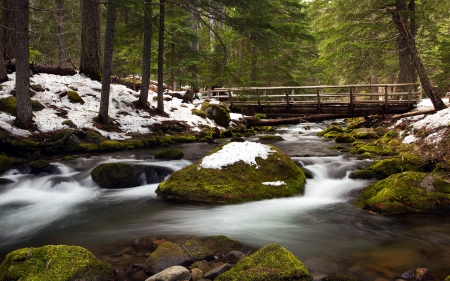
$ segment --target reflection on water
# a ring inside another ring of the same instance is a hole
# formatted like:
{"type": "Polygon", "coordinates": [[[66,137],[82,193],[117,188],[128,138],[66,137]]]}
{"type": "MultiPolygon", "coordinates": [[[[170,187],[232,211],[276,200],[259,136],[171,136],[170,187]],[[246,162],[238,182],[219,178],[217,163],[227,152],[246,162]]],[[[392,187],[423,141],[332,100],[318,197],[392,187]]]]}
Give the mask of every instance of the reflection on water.
{"type": "Polygon", "coordinates": [[[187,144],[178,146],[188,155],[186,160],[174,161],[156,161],[153,156],[155,150],[133,151],[133,156],[123,152],[103,157],[79,159],[66,165],[56,164],[61,172],[57,175],[33,176],[14,171],[4,175],[13,182],[0,187],[0,262],[9,251],[17,248],[50,244],[65,244],[85,246],[96,254],[101,253],[105,243],[128,241],[135,237],[151,235],[174,236],[191,235],[195,236],[226,235],[249,245],[259,247],[276,242],[287,248],[303,261],[316,279],[331,274],[346,274],[372,281],[377,277],[391,279],[395,275],[417,267],[426,267],[443,276],[449,275],[450,249],[450,227],[446,216],[406,216],[390,218],[366,214],[353,206],[351,200],[357,191],[368,185],[368,181],[348,179],[349,171],[368,165],[368,161],[349,158],[327,148],[332,145],[329,141],[314,136],[319,127],[315,124],[309,124],[313,131],[305,131],[302,125],[290,126],[279,132],[286,141],[273,143],[315,176],[307,181],[305,194],[301,196],[222,206],[177,204],[163,201],[157,198],[155,191],[157,183],[123,190],[101,190],[92,180],[89,173],[97,164],[116,161],[155,165],[174,170],[178,170],[198,159],[217,146],[204,144],[187,144]]]}

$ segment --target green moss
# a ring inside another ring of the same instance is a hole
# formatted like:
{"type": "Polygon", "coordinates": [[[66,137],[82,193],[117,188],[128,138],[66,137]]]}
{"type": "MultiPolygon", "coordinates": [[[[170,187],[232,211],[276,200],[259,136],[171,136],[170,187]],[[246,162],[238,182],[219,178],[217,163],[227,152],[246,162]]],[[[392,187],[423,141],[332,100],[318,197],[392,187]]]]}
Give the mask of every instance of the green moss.
{"type": "Polygon", "coordinates": [[[164,242],[153,252],[145,262],[143,266],[144,270],[152,274],[155,274],[169,267],[183,264],[191,260],[190,255],[186,253],[183,249],[174,243],[168,242],[164,242]]]}
{"type": "Polygon", "coordinates": [[[171,142],[180,143],[192,143],[196,141],[196,137],[192,135],[172,135],[174,136],[170,136],[169,139],[171,142]]]}
{"type": "Polygon", "coordinates": [[[332,138],[334,139],[343,133],[341,132],[335,131],[331,131],[322,136],[325,138],[332,138]]]}
{"type": "Polygon", "coordinates": [[[352,135],[344,133],[343,133],[336,135],[335,142],[338,143],[352,143],[356,140],[355,139],[352,135]]]}
{"type": "Polygon", "coordinates": [[[212,103],[205,101],[202,105],[201,110],[205,112],[209,118],[210,118],[216,122],[216,124],[220,125],[221,126],[228,127],[231,120],[230,114],[230,110],[225,104],[221,103],[220,104],[212,103]]]}
{"type": "Polygon", "coordinates": [[[404,173],[394,174],[387,178],[371,185],[360,193],[355,201],[355,203],[358,207],[383,214],[390,215],[415,212],[433,212],[450,211],[450,183],[434,178],[426,173],[412,172],[406,172],[404,173]]]}
{"type": "Polygon", "coordinates": [[[77,126],[72,120],[66,120],[64,121],[60,124],[65,125],[71,128],[75,128],[76,130],[77,126]]]}
{"type": "Polygon", "coordinates": [[[123,188],[132,187],[133,183],[134,167],[130,165],[122,163],[106,163],[98,166],[91,171],[91,176],[93,180],[103,188],[123,188]]]}
{"type": "Polygon", "coordinates": [[[370,128],[360,128],[352,131],[351,134],[355,139],[378,139],[378,134],[374,129],[370,128]]]}
{"type": "Polygon", "coordinates": [[[212,256],[211,250],[199,239],[197,238],[191,238],[185,241],[180,241],[179,246],[184,250],[195,260],[197,261],[202,260],[209,256],[212,256]]]}
{"type": "Polygon", "coordinates": [[[0,266],[0,280],[7,281],[17,280],[40,281],[45,281],[50,280],[61,281],[82,280],[91,281],[112,280],[114,276],[111,265],[107,263],[97,260],[91,252],[81,247],[60,245],[56,246],[51,245],[38,248],[26,248],[17,250],[9,253],[4,261],[0,266]]]}
{"type": "Polygon", "coordinates": [[[38,143],[30,140],[24,139],[14,139],[16,140],[12,140],[11,143],[12,145],[19,149],[32,150],[36,149],[38,147],[38,143]]]}
{"type": "Polygon", "coordinates": [[[121,142],[112,140],[105,140],[100,143],[98,147],[99,147],[99,150],[104,151],[114,151],[121,150],[125,149],[125,145],[121,142]]]}
{"type": "Polygon", "coordinates": [[[359,154],[359,158],[360,157],[364,159],[368,159],[373,158],[373,155],[372,154],[368,152],[363,152],[365,153],[359,154]]]}
{"type": "Polygon", "coordinates": [[[364,144],[358,144],[353,146],[352,153],[362,154],[367,152],[375,156],[390,156],[397,155],[398,153],[391,149],[387,147],[370,144],[364,144]]]}
{"type": "Polygon", "coordinates": [[[44,92],[45,90],[41,85],[37,84],[32,84],[34,85],[30,85],[30,88],[36,92],[44,92]]]}
{"type": "Polygon", "coordinates": [[[335,132],[342,133],[344,132],[342,128],[339,126],[333,125],[326,128],[326,129],[316,134],[318,136],[324,136],[329,133],[331,132],[335,132]]]}
{"type": "Polygon", "coordinates": [[[231,239],[226,236],[222,235],[217,236],[209,237],[202,239],[202,240],[205,245],[212,251],[214,255],[219,256],[224,255],[233,250],[237,250],[241,248],[242,246],[241,242],[231,239]]]}
{"type": "Polygon", "coordinates": [[[360,170],[358,171],[352,172],[349,176],[349,178],[356,179],[378,179],[380,180],[386,178],[372,170],[360,170]]]}
{"type": "Polygon", "coordinates": [[[45,106],[41,104],[41,103],[37,101],[31,100],[31,104],[33,112],[34,111],[40,111],[44,109],[45,107],[45,106]]]}
{"type": "Polygon", "coordinates": [[[164,149],[166,150],[161,150],[156,152],[155,154],[155,158],[158,159],[163,159],[178,160],[183,158],[184,156],[184,154],[181,150],[177,149],[164,149]]]}
{"type": "Polygon", "coordinates": [[[218,276],[215,280],[218,281],[248,281],[271,280],[297,280],[312,281],[313,279],[309,272],[302,262],[297,259],[293,254],[284,248],[276,244],[271,244],[266,246],[239,262],[230,270],[218,276]]]}
{"type": "Polygon", "coordinates": [[[327,276],[321,279],[321,281],[359,281],[358,279],[346,276],[338,275],[329,275],[331,276],[327,276]]]}
{"type": "MultiPolygon", "coordinates": [[[[274,152],[265,160],[257,157],[256,162],[259,167],[249,165],[241,161],[234,164],[226,166],[219,170],[215,169],[203,168],[198,163],[190,165],[173,173],[170,178],[161,183],[156,191],[159,196],[170,199],[174,199],[205,202],[223,203],[226,204],[290,196],[304,193],[305,177],[304,172],[286,155],[271,145],[270,147],[274,152]],[[275,181],[284,181],[287,185],[277,186],[263,185],[263,182],[272,182],[275,181]]],[[[210,154],[215,153],[223,147],[219,147],[210,154]]]]}
{"type": "Polygon", "coordinates": [[[200,117],[205,119],[207,117],[207,113],[205,111],[198,109],[194,108],[193,110],[192,108],[192,114],[195,115],[199,116],[200,117]]]}
{"type": "Polygon", "coordinates": [[[49,168],[50,164],[48,161],[42,159],[38,159],[40,160],[33,161],[29,163],[29,166],[33,169],[39,171],[44,170],[48,168],[49,168]]]}
{"type": "Polygon", "coordinates": [[[82,104],[86,103],[84,101],[79,95],[76,91],[68,91],[67,94],[68,98],[71,103],[78,103],[82,104]]]}
{"type": "Polygon", "coordinates": [[[97,144],[87,143],[83,143],[79,145],[79,151],[86,152],[94,152],[99,150],[99,146],[97,144]]]}
{"type": "Polygon", "coordinates": [[[61,160],[62,161],[66,162],[64,161],[70,161],[76,159],[76,157],[69,155],[62,157],[61,160]]]}
{"type": "Polygon", "coordinates": [[[11,166],[15,166],[23,164],[22,160],[20,159],[15,158],[11,158],[7,156],[3,155],[0,155],[0,172],[2,172],[11,167],[11,166]]]}
{"type": "Polygon", "coordinates": [[[264,136],[260,136],[259,139],[260,140],[276,140],[280,141],[285,139],[284,138],[280,136],[276,135],[262,135],[264,136]]]}
{"type": "Polygon", "coordinates": [[[16,116],[17,106],[15,97],[9,97],[7,98],[1,98],[0,101],[0,111],[9,113],[11,115],[16,116]]]}

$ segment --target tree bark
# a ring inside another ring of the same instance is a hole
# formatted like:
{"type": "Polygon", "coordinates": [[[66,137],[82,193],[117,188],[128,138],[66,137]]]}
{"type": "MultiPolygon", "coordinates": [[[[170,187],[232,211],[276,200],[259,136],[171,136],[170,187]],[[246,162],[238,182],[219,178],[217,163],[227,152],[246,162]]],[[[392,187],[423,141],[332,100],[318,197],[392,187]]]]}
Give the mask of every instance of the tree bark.
{"type": "Polygon", "coordinates": [[[144,31],[143,38],[144,36],[143,49],[142,74],[142,80],[139,99],[138,104],[143,107],[148,107],[148,96],[150,81],[151,59],[151,50],[152,28],[152,1],[144,0],[144,31]]]}
{"type": "MultiPolygon", "coordinates": [[[[413,79],[412,74],[414,70],[411,61],[411,57],[408,50],[407,39],[403,34],[401,27],[397,26],[399,34],[398,39],[398,49],[399,69],[399,73],[397,83],[412,83],[413,79]]],[[[407,10],[407,5],[406,0],[396,0],[396,10],[401,13],[406,12],[407,10]]],[[[409,23],[405,22],[406,26],[409,23]]],[[[409,89],[404,89],[405,92],[409,89]]]]}
{"type": "Polygon", "coordinates": [[[387,9],[390,11],[397,26],[402,35],[402,37],[406,38],[407,48],[411,57],[420,80],[423,90],[431,100],[437,112],[438,111],[447,108],[446,106],[432,85],[427,73],[418,53],[412,36],[407,26],[398,10],[394,8],[387,9]]]}
{"type": "Polygon", "coordinates": [[[15,25],[16,41],[21,43],[17,45],[16,52],[17,50],[16,69],[16,91],[17,109],[16,118],[14,122],[17,127],[27,129],[31,127],[32,123],[32,112],[31,101],[29,93],[30,83],[29,60],[29,37],[28,30],[29,16],[28,12],[29,4],[29,0],[15,0],[15,25]]]}
{"type": "Polygon", "coordinates": [[[164,86],[164,76],[163,78],[164,72],[164,38],[165,16],[165,0],[160,0],[160,17],[159,24],[160,22],[159,31],[158,54],[158,88],[157,107],[157,111],[162,114],[164,113],[163,95],[164,91],[163,84],[164,86]]]}
{"type": "Polygon", "coordinates": [[[58,49],[59,47],[59,66],[60,68],[64,68],[67,66],[66,51],[65,31],[64,26],[64,0],[55,0],[55,5],[56,7],[55,12],[55,16],[57,27],[58,49]]]}
{"type": "Polygon", "coordinates": [[[99,115],[98,116],[98,121],[103,124],[108,124],[109,120],[108,112],[109,106],[110,89],[112,69],[114,38],[116,15],[116,0],[111,0],[107,5],[107,24],[105,32],[105,48],[104,53],[103,74],[101,95],[99,115]]]}
{"type": "Polygon", "coordinates": [[[15,46],[15,41],[16,37],[14,28],[15,22],[15,16],[14,9],[16,0],[2,0],[2,11],[1,24],[2,22],[1,29],[1,38],[2,44],[4,49],[2,49],[3,55],[5,59],[16,58],[17,56],[17,50],[15,46]]]}
{"type": "Polygon", "coordinates": [[[82,29],[81,40],[80,74],[81,73],[94,80],[101,81],[102,75],[102,56],[101,49],[102,51],[101,42],[101,7],[99,1],[87,0],[81,0],[82,29]]]}

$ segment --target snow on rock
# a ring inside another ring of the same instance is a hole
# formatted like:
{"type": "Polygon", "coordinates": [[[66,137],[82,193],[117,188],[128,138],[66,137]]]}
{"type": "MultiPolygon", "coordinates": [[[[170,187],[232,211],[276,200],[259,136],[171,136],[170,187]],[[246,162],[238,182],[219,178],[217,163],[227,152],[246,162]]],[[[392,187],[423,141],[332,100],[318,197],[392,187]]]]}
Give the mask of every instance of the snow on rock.
{"type": "Polygon", "coordinates": [[[239,142],[233,142],[226,145],[222,147],[222,149],[215,153],[208,156],[204,157],[200,165],[202,168],[221,169],[225,166],[233,164],[240,161],[243,161],[249,165],[254,165],[258,166],[256,162],[256,158],[259,157],[265,160],[268,156],[274,152],[269,146],[263,144],[246,141],[241,143],[239,142]]]}
{"type": "Polygon", "coordinates": [[[274,182],[265,182],[261,183],[264,185],[273,186],[282,186],[287,184],[283,181],[276,181],[274,182]]]}

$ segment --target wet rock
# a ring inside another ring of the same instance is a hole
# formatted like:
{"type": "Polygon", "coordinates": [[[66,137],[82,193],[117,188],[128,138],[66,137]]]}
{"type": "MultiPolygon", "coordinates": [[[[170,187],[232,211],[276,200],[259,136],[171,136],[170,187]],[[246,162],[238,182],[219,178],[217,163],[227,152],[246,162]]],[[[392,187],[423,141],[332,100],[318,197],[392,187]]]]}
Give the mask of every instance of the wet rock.
{"type": "Polygon", "coordinates": [[[133,239],[132,244],[134,249],[139,252],[152,252],[156,250],[162,243],[166,242],[166,239],[159,237],[144,237],[140,238],[137,238],[133,239]]]}
{"type": "Polygon", "coordinates": [[[9,157],[4,155],[0,155],[0,172],[2,172],[14,166],[17,166],[22,164],[22,160],[21,159],[9,157]]]}
{"type": "Polygon", "coordinates": [[[164,242],[155,250],[145,262],[143,266],[145,271],[151,274],[155,274],[160,272],[170,267],[178,265],[186,265],[192,262],[192,257],[177,245],[171,242],[164,242]]]}
{"type": "Polygon", "coordinates": [[[435,274],[426,268],[417,268],[412,270],[411,270],[402,274],[402,275],[396,277],[395,280],[398,281],[438,281],[443,280],[440,278],[435,274]]]}
{"type": "Polygon", "coordinates": [[[332,132],[342,133],[345,131],[339,126],[336,125],[332,125],[328,127],[324,130],[316,134],[318,136],[324,136],[329,133],[332,132]]]}
{"type": "Polygon", "coordinates": [[[14,181],[10,179],[4,178],[0,178],[0,185],[6,185],[12,183],[14,183],[14,181]]]}
{"type": "Polygon", "coordinates": [[[329,275],[331,276],[327,276],[321,279],[321,281],[359,281],[358,279],[346,276],[338,275],[329,275]]]}
{"type": "Polygon", "coordinates": [[[231,120],[230,114],[230,110],[227,106],[222,103],[219,104],[215,103],[211,103],[207,101],[205,101],[202,105],[201,110],[205,112],[209,118],[213,120],[216,124],[221,126],[228,127],[231,120]]]}
{"type": "Polygon", "coordinates": [[[194,261],[205,260],[214,260],[214,256],[213,252],[199,239],[194,237],[186,240],[183,240],[177,241],[177,244],[191,256],[194,261]]]}
{"type": "Polygon", "coordinates": [[[200,261],[198,261],[192,264],[191,267],[196,268],[197,268],[203,272],[207,272],[213,269],[215,267],[212,267],[208,261],[204,260],[200,261]]]}
{"type": "Polygon", "coordinates": [[[377,132],[372,128],[360,128],[355,130],[350,134],[355,138],[358,139],[377,139],[379,136],[377,132]]]}
{"type": "Polygon", "coordinates": [[[202,240],[207,247],[211,250],[214,255],[220,257],[218,258],[223,257],[229,252],[234,250],[238,250],[242,248],[242,244],[238,241],[237,240],[233,240],[225,236],[221,235],[218,236],[203,238],[202,240]]]}
{"type": "Polygon", "coordinates": [[[156,152],[155,155],[155,159],[159,159],[176,160],[182,159],[184,157],[184,153],[181,150],[177,149],[164,149],[166,150],[161,150],[156,152]]]}
{"type": "Polygon", "coordinates": [[[209,271],[204,274],[204,278],[212,280],[215,280],[219,275],[224,273],[231,269],[234,266],[228,263],[226,263],[209,271]]]}
{"type": "Polygon", "coordinates": [[[340,134],[338,134],[335,139],[335,142],[338,143],[351,143],[355,141],[355,139],[352,135],[344,133],[340,134]]]}
{"type": "Polygon", "coordinates": [[[246,256],[244,253],[239,251],[234,250],[227,253],[224,258],[224,261],[231,264],[235,264],[244,259],[246,256]]]}
{"type": "Polygon", "coordinates": [[[31,170],[30,172],[34,174],[46,173],[57,174],[59,173],[59,169],[56,167],[52,165],[47,161],[42,159],[38,159],[40,160],[33,161],[29,163],[31,170]]]}
{"type": "Polygon", "coordinates": [[[192,268],[191,273],[191,275],[192,281],[198,281],[202,279],[204,279],[204,275],[203,271],[198,268],[192,268]]]}
{"type": "Polygon", "coordinates": [[[314,280],[307,269],[300,260],[299,260],[290,252],[284,248],[276,244],[270,244],[245,258],[228,271],[218,276],[215,280],[220,281],[243,280],[253,281],[260,280],[302,280],[309,281],[314,280]]]}
{"type": "Polygon", "coordinates": [[[191,275],[189,271],[189,270],[184,267],[180,266],[173,266],[171,267],[166,269],[146,279],[146,281],[170,281],[185,280],[189,280],[191,279],[191,275]]]}

